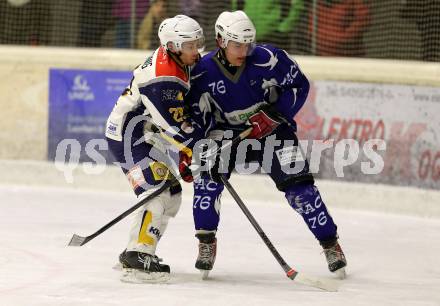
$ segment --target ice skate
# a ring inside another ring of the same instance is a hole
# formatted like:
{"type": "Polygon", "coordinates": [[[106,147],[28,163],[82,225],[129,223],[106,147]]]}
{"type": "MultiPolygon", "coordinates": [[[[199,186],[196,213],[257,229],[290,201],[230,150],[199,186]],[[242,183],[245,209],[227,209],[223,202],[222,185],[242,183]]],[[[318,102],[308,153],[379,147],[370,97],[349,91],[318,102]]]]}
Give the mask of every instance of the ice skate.
{"type": "Polygon", "coordinates": [[[152,255],[135,251],[125,251],[120,255],[119,259],[122,266],[122,272],[121,281],[131,283],[160,283],[168,281],[170,278],[170,267],[164,264],[160,264],[161,259],[154,255],[152,255]]]}
{"type": "Polygon", "coordinates": [[[335,274],[338,278],[343,279],[346,277],[345,266],[346,268],[347,262],[345,256],[340,245],[336,239],[333,239],[329,241],[320,242],[321,246],[323,247],[325,256],[328,264],[328,269],[335,274]]]}
{"type": "Polygon", "coordinates": [[[119,256],[118,261],[112,268],[112,269],[117,271],[121,271],[123,270],[123,266],[122,261],[123,263],[124,256],[126,256],[126,248],[119,256]]]}
{"type": "Polygon", "coordinates": [[[202,280],[208,277],[210,270],[212,270],[215,260],[216,256],[217,240],[214,233],[208,233],[206,234],[196,234],[196,236],[199,240],[199,252],[198,257],[195,264],[195,267],[200,270],[202,280]]]}

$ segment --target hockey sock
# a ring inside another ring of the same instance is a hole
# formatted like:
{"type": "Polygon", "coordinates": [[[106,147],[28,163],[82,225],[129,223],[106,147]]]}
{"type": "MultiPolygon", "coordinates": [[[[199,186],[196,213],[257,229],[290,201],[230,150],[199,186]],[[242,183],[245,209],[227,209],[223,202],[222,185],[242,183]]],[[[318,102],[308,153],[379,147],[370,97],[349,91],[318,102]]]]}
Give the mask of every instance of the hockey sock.
{"type": "Polygon", "coordinates": [[[290,206],[296,210],[303,218],[313,235],[320,241],[328,240],[336,237],[337,227],[334,222],[325,205],[316,186],[309,184],[298,184],[287,188],[285,192],[286,197],[290,206]]]}
{"type": "Polygon", "coordinates": [[[220,207],[220,202],[221,194],[224,188],[223,184],[218,183],[204,178],[202,178],[194,182],[193,216],[196,230],[216,231],[219,221],[220,207]]]}

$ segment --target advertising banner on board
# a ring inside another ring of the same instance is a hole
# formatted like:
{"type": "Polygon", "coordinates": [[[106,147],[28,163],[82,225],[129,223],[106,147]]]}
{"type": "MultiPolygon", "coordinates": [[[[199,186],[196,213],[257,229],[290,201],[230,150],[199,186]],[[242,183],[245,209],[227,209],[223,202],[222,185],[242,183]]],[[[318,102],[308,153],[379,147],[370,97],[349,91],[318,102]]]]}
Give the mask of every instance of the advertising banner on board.
{"type": "Polygon", "coordinates": [[[105,127],[106,121],[118,97],[130,82],[133,73],[126,71],[109,71],[66,69],[51,69],[49,75],[49,118],[48,141],[48,160],[55,160],[57,149],[60,143],[70,147],[70,153],[78,156],[70,156],[69,160],[78,158],[80,162],[88,161],[102,163],[114,161],[108,150],[105,138],[105,127]]]}
{"type": "Polygon", "coordinates": [[[315,81],[312,85],[307,102],[296,117],[299,139],[315,140],[315,146],[320,141],[321,155],[311,149],[314,141],[309,141],[303,150],[308,152],[309,160],[315,155],[315,160],[311,161],[312,167],[319,177],[352,181],[385,183],[399,185],[410,185],[428,188],[440,188],[440,121],[437,117],[440,113],[440,88],[420,86],[332,81],[315,81]]]}

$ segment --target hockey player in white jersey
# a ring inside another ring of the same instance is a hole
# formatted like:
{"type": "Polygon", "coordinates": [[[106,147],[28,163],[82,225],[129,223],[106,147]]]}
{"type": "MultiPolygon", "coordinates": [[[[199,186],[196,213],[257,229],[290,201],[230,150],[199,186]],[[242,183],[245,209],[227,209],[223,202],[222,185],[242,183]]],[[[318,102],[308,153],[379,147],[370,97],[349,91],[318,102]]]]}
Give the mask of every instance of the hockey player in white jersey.
{"type": "MultiPolygon", "coordinates": [[[[145,62],[134,70],[131,82],[117,101],[107,121],[106,130],[106,137],[111,151],[120,165],[136,195],[140,198],[146,197],[157,189],[159,185],[172,176],[171,170],[173,159],[169,152],[169,142],[173,143],[180,151],[181,158],[190,160],[192,152],[185,145],[185,140],[193,138],[195,130],[184,121],[183,97],[189,89],[190,68],[199,58],[204,45],[204,38],[202,28],[195,20],[182,14],[162,21],[159,27],[158,34],[161,45],[145,62]],[[162,138],[154,136],[152,132],[160,130],[162,138]]],[[[164,233],[169,219],[177,214],[181,203],[181,187],[178,182],[136,211],[129,235],[128,245],[119,258],[123,268],[122,282],[166,282],[170,276],[170,266],[161,263],[155,253],[158,242],[164,233]]]]}
{"type": "Polygon", "coordinates": [[[219,48],[203,57],[197,64],[192,72],[191,88],[186,98],[193,107],[193,120],[207,129],[211,129],[209,137],[218,142],[218,146],[226,139],[231,139],[251,125],[253,129],[249,136],[260,149],[253,148],[247,152],[239,151],[241,143],[231,148],[229,156],[218,156],[216,165],[194,182],[194,195],[193,208],[196,236],[199,240],[199,252],[195,267],[206,275],[213,267],[216,258],[217,244],[216,234],[220,217],[220,198],[224,187],[218,176],[223,174],[227,179],[239,160],[259,163],[264,173],[268,174],[280,192],[283,192],[289,205],[300,214],[310,231],[323,248],[330,272],[338,271],[339,277],[344,277],[345,273],[346,260],[338,241],[337,227],[328,211],[314,182],[313,176],[310,172],[307,160],[297,152],[301,151],[296,134],[296,124],[294,118],[305,102],[309,91],[309,82],[295,61],[284,51],[270,45],[255,44],[256,29],[251,21],[243,11],[220,13],[215,25],[216,37],[219,48]],[[267,151],[260,148],[273,148],[267,151]],[[296,172],[288,171],[299,168],[296,172]]]}

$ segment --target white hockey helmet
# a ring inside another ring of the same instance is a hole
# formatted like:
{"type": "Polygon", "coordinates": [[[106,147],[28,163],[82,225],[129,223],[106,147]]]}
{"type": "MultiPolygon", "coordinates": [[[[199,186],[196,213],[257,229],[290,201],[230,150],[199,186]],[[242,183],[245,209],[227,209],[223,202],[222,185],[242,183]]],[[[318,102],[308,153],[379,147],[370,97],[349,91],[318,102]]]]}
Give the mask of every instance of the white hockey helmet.
{"type": "Polygon", "coordinates": [[[173,43],[177,52],[182,51],[182,45],[184,42],[195,41],[197,42],[197,47],[201,53],[204,47],[204,38],[203,31],[201,27],[198,22],[191,18],[187,16],[183,15],[177,15],[174,17],[165,19],[159,26],[158,34],[160,41],[161,45],[168,51],[168,43],[173,43]]]}
{"type": "Polygon", "coordinates": [[[220,45],[221,48],[226,48],[230,40],[241,43],[247,43],[254,44],[256,39],[256,31],[255,27],[249,17],[242,11],[238,10],[233,12],[226,11],[220,14],[215,24],[215,28],[216,38],[221,37],[222,39],[220,45]]]}

